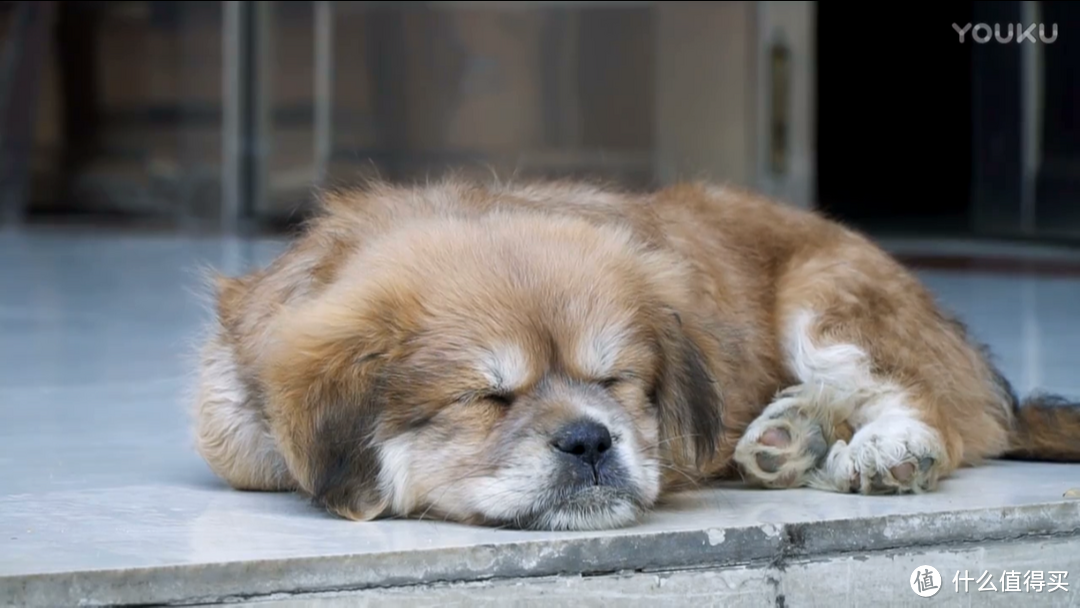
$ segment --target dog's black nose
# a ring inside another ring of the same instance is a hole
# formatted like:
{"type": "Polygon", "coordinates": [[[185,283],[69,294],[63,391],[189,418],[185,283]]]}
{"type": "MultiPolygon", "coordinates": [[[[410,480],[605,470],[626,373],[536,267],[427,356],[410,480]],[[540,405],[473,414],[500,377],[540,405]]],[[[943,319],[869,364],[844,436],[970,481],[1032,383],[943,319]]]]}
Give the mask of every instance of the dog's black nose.
{"type": "Polygon", "coordinates": [[[559,431],[554,440],[553,445],[562,452],[574,456],[591,465],[596,464],[600,459],[612,446],[612,438],[607,427],[595,421],[588,419],[579,419],[568,424],[559,431]]]}

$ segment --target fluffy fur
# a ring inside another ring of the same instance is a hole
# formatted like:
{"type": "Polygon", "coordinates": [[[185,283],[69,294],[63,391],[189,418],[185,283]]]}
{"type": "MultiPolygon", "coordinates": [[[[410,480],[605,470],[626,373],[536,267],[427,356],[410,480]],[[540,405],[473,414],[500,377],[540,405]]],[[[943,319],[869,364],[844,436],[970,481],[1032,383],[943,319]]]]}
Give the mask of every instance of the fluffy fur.
{"type": "Polygon", "coordinates": [[[333,513],[358,521],[384,517],[437,517],[470,523],[540,529],[595,529],[629,525],[667,493],[736,475],[765,488],[807,487],[865,494],[931,491],[954,470],[1000,456],[1080,461],[1080,407],[1041,397],[1021,405],[983,352],[908,271],[862,236],[821,217],[730,188],[691,183],[641,195],[568,181],[496,186],[449,180],[410,188],[379,183],[323,194],[321,212],[277,261],[243,277],[217,279],[216,324],[204,347],[196,409],[197,448],[215,472],[239,490],[300,491],[333,513]]]}

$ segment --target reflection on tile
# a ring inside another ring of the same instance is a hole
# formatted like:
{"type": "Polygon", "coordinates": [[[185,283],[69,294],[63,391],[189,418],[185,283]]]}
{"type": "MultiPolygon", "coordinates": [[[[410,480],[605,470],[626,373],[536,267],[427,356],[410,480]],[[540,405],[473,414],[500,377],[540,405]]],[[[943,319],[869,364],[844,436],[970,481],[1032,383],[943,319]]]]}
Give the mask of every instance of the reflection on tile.
{"type": "Polygon", "coordinates": [[[1041,278],[922,270],[919,274],[944,306],[957,313],[969,327],[976,338],[990,346],[1003,372],[1021,393],[1040,390],[1057,392],[1080,399],[1080,378],[1076,372],[1080,367],[1080,308],[1080,278],[1041,278]]]}
{"type": "MultiPolygon", "coordinates": [[[[0,575],[355,552],[395,551],[562,536],[483,530],[432,522],[385,522],[360,525],[328,517],[293,496],[235,492],[224,489],[191,449],[184,406],[195,339],[208,311],[198,297],[201,269],[210,264],[234,272],[266,261],[281,248],[281,243],[42,232],[0,235],[0,425],[0,575]]],[[[997,352],[1004,372],[1024,391],[1039,387],[1079,396],[1080,281],[1073,279],[1033,279],[924,271],[923,277],[946,305],[961,313],[975,333],[997,352]]],[[[647,521],[639,531],[839,518],[946,508],[966,508],[1056,500],[1080,478],[1077,467],[999,463],[987,469],[964,472],[939,494],[893,499],[838,496],[807,491],[780,494],[727,489],[682,497],[647,521]]]]}

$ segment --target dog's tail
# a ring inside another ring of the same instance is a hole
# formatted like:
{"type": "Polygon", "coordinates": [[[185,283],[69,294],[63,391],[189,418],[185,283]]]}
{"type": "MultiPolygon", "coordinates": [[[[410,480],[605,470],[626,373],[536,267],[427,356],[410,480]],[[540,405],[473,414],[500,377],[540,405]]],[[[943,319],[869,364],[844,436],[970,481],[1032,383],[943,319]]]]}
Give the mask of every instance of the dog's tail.
{"type": "Polygon", "coordinates": [[[1055,395],[1040,394],[1031,396],[1022,401],[1014,401],[1014,414],[1009,448],[1004,457],[1009,459],[1066,462],[1080,462],[1080,401],[1074,401],[1055,395]]]}

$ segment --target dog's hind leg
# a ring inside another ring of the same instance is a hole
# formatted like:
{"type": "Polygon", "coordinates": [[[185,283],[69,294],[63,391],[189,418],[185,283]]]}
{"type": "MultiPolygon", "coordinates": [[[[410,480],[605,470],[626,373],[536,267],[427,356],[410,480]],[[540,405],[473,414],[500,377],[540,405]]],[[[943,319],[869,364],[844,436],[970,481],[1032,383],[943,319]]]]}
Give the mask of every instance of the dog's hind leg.
{"type": "Polygon", "coordinates": [[[970,344],[961,327],[939,311],[930,294],[900,265],[859,237],[846,235],[793,263],[778,283],[777,310],[781,351],[788,371],[797,383],[782,392],[747,429],[736,447],[735,459],[747,480],[768,487],[806,486],[832,491],[870,494],[932,491],[953,470],[1002,453],[1007,448],[1012,412],[1012,393],[975,345],[970,344]]]}

